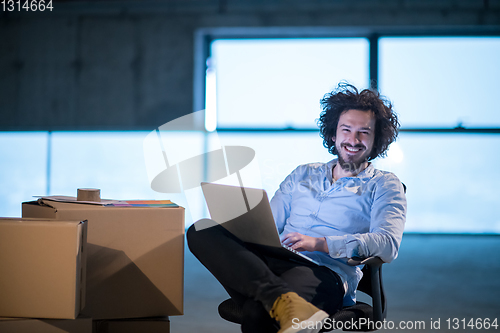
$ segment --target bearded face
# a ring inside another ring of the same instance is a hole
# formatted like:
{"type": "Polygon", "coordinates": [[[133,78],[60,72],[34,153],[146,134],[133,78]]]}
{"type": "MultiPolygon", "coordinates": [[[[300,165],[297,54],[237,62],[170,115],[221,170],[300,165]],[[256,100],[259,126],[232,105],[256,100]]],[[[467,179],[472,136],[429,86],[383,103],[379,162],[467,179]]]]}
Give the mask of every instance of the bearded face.
{"type": "Polygon", "coordinates": [[[362,164],[368,160],[373,147],[375,136],[375,117],[371,111],[364,111],[352,109],[344,112],[340,116],[337,128],[336,136],[331,139],[336,143],[336,148],[338,155],[338,163],[344,170],[353,172],[358,169],[362,164]]]}

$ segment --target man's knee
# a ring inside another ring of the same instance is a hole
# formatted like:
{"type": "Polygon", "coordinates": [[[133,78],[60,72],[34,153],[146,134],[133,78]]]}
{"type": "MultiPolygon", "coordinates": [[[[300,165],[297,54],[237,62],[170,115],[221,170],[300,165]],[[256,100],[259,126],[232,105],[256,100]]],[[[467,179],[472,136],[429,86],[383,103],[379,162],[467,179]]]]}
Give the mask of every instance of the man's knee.
{"type": "Polygon", "coordinates": [[[186,233],[186,237],[189,249],[192,253],[196,252],[198,246],[204,243],[203,238],[204,240],[209,232],[205,232],[210,228],[218,224],[214,221],[209,219],[201,219],[189,227],[186,233]]]}
{"type": "Polygon", "coordinates": [[[186,233],[186,237],[188,244],[189,245],[192,239],[197,237],[194,234],[196,233],[196,229],[193,223],[188,229],[186,233]]]}
{"type": "Polygon", "coordinates": [[[199,244],[200,235],[196,226],[196,223],[195,223],[189,227],[186,233],[186,238],[188,246],[191,252],[195,251],[197,247],[197,244],[199,244]]]}

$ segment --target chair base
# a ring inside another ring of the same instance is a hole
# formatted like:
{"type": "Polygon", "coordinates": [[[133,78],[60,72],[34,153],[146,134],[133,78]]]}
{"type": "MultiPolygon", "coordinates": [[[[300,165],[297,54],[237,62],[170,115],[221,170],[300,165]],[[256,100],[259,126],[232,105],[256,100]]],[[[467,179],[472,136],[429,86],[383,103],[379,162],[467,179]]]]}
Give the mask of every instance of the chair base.
{"type": "Polygon", "coordinates": [[[326,322],[322,332],[328,332],[337,329],[341,329],[344,331],[365,332],[369,332],[377,330],[374,322],[373,321],[373,307],[363,302],[357,302],[354,306],[345,307],[330,317],[329,321],[326,322]]]}
{"type": "Polygon", "coordinates": [[[221,318],[233,323],[240,324],[242,323],[243,314],[243,310],[242,309],[233,299],[230,298],[226,300],[219,304],[218,309],[219,314],[221,318]]]}

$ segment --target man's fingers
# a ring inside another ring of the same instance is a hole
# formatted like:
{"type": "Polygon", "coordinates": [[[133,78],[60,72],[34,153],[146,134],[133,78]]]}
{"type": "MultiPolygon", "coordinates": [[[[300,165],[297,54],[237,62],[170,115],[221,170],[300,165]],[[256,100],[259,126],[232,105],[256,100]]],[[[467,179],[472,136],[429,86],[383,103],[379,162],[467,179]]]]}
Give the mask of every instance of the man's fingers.
{"type": "Polygon", "coordinates": [[[281,241],[282,243],[286,244],[291,242],[294,243],[298,240],[300,239],[297,237],[297,233],[289,233],[285,235],[281,241]]]}
{"type": "Polygon", "coordinates": [[[290,234],[288,234],[284,236],[281,240],[282,243],[285,244],[288,242],[289,242],[289,240],[290,234]]]}
{"type": "Polygon", "coordinates": [[[288,246],[292,246],[292,247],[300,240],[298,239],[293,238],[289,238],[284,242],[282,243],[286,245],[288,246]]]}

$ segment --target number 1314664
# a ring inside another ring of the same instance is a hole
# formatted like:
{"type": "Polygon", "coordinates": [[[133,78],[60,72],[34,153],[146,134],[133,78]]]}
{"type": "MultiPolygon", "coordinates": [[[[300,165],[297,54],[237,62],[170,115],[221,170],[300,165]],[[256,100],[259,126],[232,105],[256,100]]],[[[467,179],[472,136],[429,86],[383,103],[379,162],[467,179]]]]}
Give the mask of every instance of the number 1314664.
{"type": "Polygon", "coordinates": [[[489,318],[466,319],[464,318],[461,319],[457,318],[449,318],[446,320],[447,324],[447,328],[453,330],[458,330],[473,329],[482,330],[480,329],[491,330],[489,329],[497,330],[499,326],[496,318],[491,319],[489,318]]]}
{"type": "Polygon", "coordinates": [[[40,12],[47,11],[52,11],[53,9],[52,0],[47,1],[43,0],[0,0],[0,6],[4,12],[8,12],[19,11],[17,12],[26,11],[42,11],[40,12]]]}

